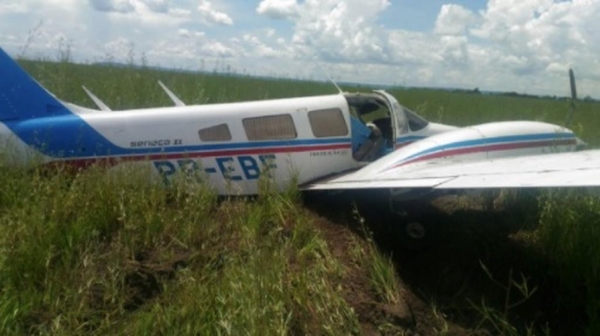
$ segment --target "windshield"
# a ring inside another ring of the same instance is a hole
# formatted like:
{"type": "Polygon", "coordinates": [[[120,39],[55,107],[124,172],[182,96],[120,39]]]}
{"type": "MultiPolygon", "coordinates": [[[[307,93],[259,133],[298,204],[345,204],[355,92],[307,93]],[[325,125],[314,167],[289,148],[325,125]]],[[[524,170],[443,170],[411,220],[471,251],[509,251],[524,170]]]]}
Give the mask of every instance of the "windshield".
{"type": "Polygon", "coordinates": [[[428,125],[429,122],[414,112],[405,107],[403,107],[404,112],[408,120],[409,127],[411,131],[415,132],[420,130],[424,128],[428,125]]]}

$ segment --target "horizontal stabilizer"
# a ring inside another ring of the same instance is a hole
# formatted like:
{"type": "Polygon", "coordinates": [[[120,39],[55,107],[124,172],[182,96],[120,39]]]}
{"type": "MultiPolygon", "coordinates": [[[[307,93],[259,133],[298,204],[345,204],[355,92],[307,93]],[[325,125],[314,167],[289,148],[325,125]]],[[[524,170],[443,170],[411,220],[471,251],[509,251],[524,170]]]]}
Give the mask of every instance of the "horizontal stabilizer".
{"type": "Polygon", "coordinates": [[[24,71],[5,51],[0,48],[0,121],[4,122],[14,120],[23,120],[53,116],[72,114],[63,104],[45,89],[24,71]]]}
{"type": "Polygon", "coordinates": [[[186,104],[182,101],[171,91],[160,81],[158,81],[159,84],[162,88],[168,95],[172,101],[173,101],[176,106],[185,106],[186,104]]]}
{"type": "Polygon", "coordinates": [[[111,111],[111,109],[103,102],[96,96],[84,86],[82,86],[83,89],[90,98],[96,105],[100,110],[105,111],[111,111]]]}

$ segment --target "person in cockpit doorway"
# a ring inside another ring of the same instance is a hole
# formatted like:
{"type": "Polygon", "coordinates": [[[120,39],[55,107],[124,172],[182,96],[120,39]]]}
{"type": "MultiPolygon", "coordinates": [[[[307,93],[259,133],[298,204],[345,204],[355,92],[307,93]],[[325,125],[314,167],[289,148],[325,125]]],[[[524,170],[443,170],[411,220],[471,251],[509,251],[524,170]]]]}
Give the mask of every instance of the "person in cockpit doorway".
{"type": "Polygon", "coordinates": [[[372,123],[364,123],[356,111],[351,107],[350,112],[352,140],[352,150],[354,159],[360,162],[370,162],[375,160],[381,156],[385,148],[385,140],[382,135],[382,133],[377,126],[372,123]]]}

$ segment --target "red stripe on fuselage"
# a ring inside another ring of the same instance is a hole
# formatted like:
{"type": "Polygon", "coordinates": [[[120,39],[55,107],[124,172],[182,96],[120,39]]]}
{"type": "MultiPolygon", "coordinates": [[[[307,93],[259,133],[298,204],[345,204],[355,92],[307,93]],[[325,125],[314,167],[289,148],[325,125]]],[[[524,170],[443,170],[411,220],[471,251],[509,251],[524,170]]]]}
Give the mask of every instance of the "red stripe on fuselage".
{"type": "Polygon", "coordinates": [[[174,153],[164,153],[148,155],[126,156],[104,157],[88,158],[65,160],[52,161],[45,165],[67,165],[74,168],[86,168],[92,165],[97,164],[108,166],[113,166],[125,161],[147,161],[166,160],[187,159],[194,158],[217,157],[248,155],[290,153],[345,149],[351,149],[351,143],[343,143],[345,144],[296,146],[280,147],[270,147],[246,149],[223,150],[213,151],[186,152],[174,153]]]}
{"type": "Polygon", "coordinates": [[[450,156],[457,156],[471,154],[481,152],[489,152],[507,150],[511,150],[538,147],[556,146],[575,145],[576,143],[576,139],[557,139],[553,140],[536,141],[513,143],[506,143],[460,148],[437,152],[425,155],[408,161],[402,162],[388,169],[392,169],[412,163],[432,159],[440,158],[450,156]]]}

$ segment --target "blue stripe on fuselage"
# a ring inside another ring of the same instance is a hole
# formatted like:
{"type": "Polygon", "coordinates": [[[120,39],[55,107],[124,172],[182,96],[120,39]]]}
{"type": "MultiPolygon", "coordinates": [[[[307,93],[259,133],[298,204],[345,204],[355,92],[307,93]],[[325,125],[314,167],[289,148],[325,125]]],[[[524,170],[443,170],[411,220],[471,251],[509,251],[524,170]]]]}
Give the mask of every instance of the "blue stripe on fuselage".
{"type": "Polygon", "coordinates": [[[302,139],[233,143],[209,144],[182,146],[135,148],[126,148],[117,146],[93,128],[79,116],[71,113],[67,115],[18,121],[6,122],[6,126],[24,142],[43,154],[55,158],[72,158],[96,156],[117,156],[206,151],[263,148],[286,146],[315,145],[350,143],[350,138],[302,139]]]}
{"type": "Polygon", "coordinates": [[[531,141],[550,140],[574,139],[575,135],[572,133],[559,133],[556,132],[552,133],[531,134],[521,135],[502,136],[489,138],[461,141],[435,147],[416,153],[403,159],[403,161],[442,150],[482,146],[493,144],[515,142],[531,141]]]}

